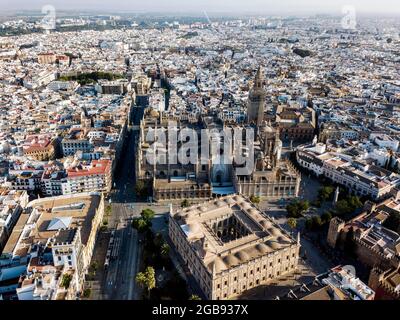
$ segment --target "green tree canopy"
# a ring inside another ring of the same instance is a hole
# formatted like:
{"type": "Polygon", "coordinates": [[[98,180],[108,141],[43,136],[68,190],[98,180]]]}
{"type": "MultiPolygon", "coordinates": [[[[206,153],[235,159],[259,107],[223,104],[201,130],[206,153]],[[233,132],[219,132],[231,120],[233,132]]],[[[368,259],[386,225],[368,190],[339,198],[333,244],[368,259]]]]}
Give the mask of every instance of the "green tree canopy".
{"type": "Polygon", "coordinates": [[[181,207],[184,208],[186,208],[190,206],[190,204],[188,200],[186,199],[184,199],[181,203],[181,207]]]}
{"type": "Polygon", "coordinates": [[[291,229],[295,229],[297,225],[297,222],[295,218],[289,218],[287,224],[288,222],[288,224],[291,229]]]}
{"type": "Polygon", "coordinates": [[[166,243],[164,243],[161,247],[160,251],[162,256],[164,257],[168,257],[170,250],[170,248],[168,244],[166,243]]]}
{"type": "Polygon", "coordinates": [[[288,204],[286,208],[288,215],[289,218],[300,218],[310,207],[310,205],[308,201],[300,201],[296,200],[288,204]]]}
{"type": "Polygon", "coordinates": [[[149,222],[154,218],[155,214],[156,213],[152,210],[147,208],[147,209],[142,210],[141,215],[141,216],[145,221],[149,222]]]}
{"type": "Polygon", "coordinates": [[[331,198],[332,195],[334,191],[334,188],[330,186],[323,186],[318,192],[318,197],[320,201],[326,201],[331,198]]]}
{"type": "Polygon", "coordinates": [[[148,298],[150,296],[150,292],[154,287],[155,289],[156,282],[155,275],[155,271],[153,267],[149,266],[144,272],[140,272],[137,274],[135,279],[138,284],[139,285],[144,289],[146,289],[148,294],[148,298]]]}
{"type": "Polygon", "coordinates": [[[250,201],[255,204],[259,204],[261,201],[260,197],[258,196],[253,195],[250,197],[250,201]]]}
{"type": "Polygon", "coordinates": [[[147,231],[150,228],[151,224],[151,223],[142,218],[138,218],[140,219],[134,219],[132,223],[132,227],[138,231],[139,233],[143,233],[147,231]]]}

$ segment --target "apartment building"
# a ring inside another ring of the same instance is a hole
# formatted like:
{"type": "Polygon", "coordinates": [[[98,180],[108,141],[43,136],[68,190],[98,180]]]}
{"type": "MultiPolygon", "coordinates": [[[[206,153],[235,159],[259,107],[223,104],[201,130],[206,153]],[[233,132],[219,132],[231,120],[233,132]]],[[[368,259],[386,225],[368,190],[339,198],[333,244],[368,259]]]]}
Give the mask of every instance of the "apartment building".
{"type": "Polygon", "coordinates": [[[62,182],[61,186],[62,194],[73,194],[81,192],[89,192],[93,191],[104,192],[110,192],[112,185],[112,161],[104,159],[90,161],[91,162],[89,166],[84,166],[67,169],[67,175],[66,180],[62,182]]]}
{"type": "Polygon", "coordinates": [[[21,215],[4,248],[0,261],[0,280],[8,280],[7,287],[2,287],[3,292],[16,290],[18,298],[22,300],[59,300],[70,299],[75,300],[82,293],[85,276],[88,270],[94,247],[98,229],[101,224],[104,213],[104,200],[101,193],[84,193],[80,194],[46,198],[35,200],[27,204],[26,208],[21,215]],[[9,285],[14,281],[17,287],[9,285]]]}

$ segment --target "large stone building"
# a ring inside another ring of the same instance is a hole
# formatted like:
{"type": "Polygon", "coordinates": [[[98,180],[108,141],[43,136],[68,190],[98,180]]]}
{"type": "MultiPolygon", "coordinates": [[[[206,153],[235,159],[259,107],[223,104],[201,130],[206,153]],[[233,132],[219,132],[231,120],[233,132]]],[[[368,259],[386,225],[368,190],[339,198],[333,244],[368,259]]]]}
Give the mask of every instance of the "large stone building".
{"type": "Polygon", "coordinates": [[[232,298],[250,289],[266,283],[283,275],[291,273],[297,269],[300,245],[298,233],[297,241],[256,208],[253,204],[244,197],[239,195],[231,195],[174,212],[170,212],[169,227],[169,237],[207,298],[215,300],[232,298]]]}
{"type": "MultiPolygon", "coordinates": [[[[169,141],[169,134],[165,133],[166,141],[164,145],[147,140],[147,136],[156,129],[160,131],[167,128],[169,119],[159,112],[148,108],[140,125],[140,138],[137,145],[138,155],[136,165],[136,176],[153,187],[153,197],[156,201],[192,199],[208,199],[215,195],[223,195],[237,193],[242,193],[247,196],[258,196],[268,198],[290,198],[298,195],[301,177],[300,173],[286,160],[282,158],[282,143],[279,137],[279,130],[264,122],[258,127],[257,134],[249,140],[244,135],[239,148],[236,139],[228,141],[225,134],[231,132],[231,137],[235,137],[234,130],[253,130],[252,126],[248,125],[242,126],[235,124],[225,124],[211,116],[204,116],[196,123],[182,120],[176,123],[176,130],[189,129],[194,131],[197,138],[192,148],[198,151],[196,161],[185,164],[178,162],[170,163],[170,158],[174,152],[173,146],[169,141]],[[244,165],[235,162],[236,149],[241,148],[247,150],[248,170],[244,173],[240,169],[244,165]],[[163,163],[149,163],[148,153],[155,154],[161,159],[165,159],[163,163]],[[208,157],[204,157],[202,146],[208,148],[208,157]],[[218,132],[217,137],[211,133],[214,129],[218,132]],[[202,129],[207,129],[205,136],[202,129]],[[224,159],[230,159],[227,164],[224,159]]],[[[178,147],[183,144],[178,141],[178,147]]]]}

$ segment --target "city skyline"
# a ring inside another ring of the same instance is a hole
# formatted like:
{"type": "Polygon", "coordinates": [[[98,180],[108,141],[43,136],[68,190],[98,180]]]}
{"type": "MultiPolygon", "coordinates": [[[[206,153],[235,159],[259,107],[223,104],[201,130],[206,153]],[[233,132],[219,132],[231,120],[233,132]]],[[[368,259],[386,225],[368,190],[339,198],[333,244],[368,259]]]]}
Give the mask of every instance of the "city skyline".
{"type": "Polygon", "coordinates": [[[113,1],[105,0],[88,0],[83,2],[75,0],[67,2],[60,0],[46,1],[48,0],[32,0],[34,1],[20,0],[13,1],[7,0],[0,1],[1,7],[0,11],[25,11],[29,10],[40,11],[43,6],[48,5],[54,6],[56,10],[65,10],[72,11],[76,10],[93,11],[101,12],[105,11],[112,12],[130,12],[134,13],[149,12],[159,13],[163,12],[168,13],[202,13],[205,11],[212,13],[250,14],[250,13],[278,15],[281,14],[292,14],[296,15],[307,14],[341,14],[344,7],[352,6],[360,14],[400,14],[400,8],[396,8],[396,0],[385,0],[378,2],[370,0],[365,1],[359,0],[348,1],[344,0],[324,2],[313,0],[303,0],[299,1],[291,0],[283,0],[278,3],[268,0],[250,0],[245,2],[241,0],[234,0],[228,2],[224,0],[217,1],[203,0],[195,3],[179,0],[166,1],[158,0],[149,3],[145,3],[136,0],[127,2],[120,0],[113,1]]]}

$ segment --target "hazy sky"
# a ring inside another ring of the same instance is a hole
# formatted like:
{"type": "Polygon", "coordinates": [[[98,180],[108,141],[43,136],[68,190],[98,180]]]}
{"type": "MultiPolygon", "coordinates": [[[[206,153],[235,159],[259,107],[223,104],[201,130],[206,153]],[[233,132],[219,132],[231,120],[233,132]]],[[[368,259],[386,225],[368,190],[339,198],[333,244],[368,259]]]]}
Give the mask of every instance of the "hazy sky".
{"type": "Polygon", "coordinates": [[[42,6],[49,4],[54,6],[57,9],[83,10],[120,11],[128,11],[135,12],[139,11],[172,12],[201,12],[205,11],[212,12],[233,12],[237,13],[244,12],[256,12],[261,14],[297,13],[341,13],[343,6],[352,5],[356,8],[357,12],[364,13],[389,13],[396,14],[400,13],[400,0],[0,0],[0,10],[13,10],[32,9],[41,10],[42,6]]]}

